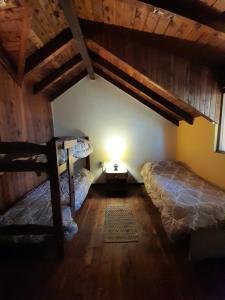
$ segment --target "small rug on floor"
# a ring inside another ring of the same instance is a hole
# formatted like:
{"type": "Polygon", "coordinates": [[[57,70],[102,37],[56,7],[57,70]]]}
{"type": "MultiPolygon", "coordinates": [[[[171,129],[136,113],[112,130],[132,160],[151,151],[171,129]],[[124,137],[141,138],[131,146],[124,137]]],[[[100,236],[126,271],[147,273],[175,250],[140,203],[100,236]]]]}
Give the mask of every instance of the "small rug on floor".
{"type": "Polygon", "coordinates": [[[105,210],[104,236],[104,243],[126,242],[137,242],[138,240],[138,236],[136,224],[132,213],[128,206],[129,205],[122,205],[118,206],[108,206],[105,210]]]}

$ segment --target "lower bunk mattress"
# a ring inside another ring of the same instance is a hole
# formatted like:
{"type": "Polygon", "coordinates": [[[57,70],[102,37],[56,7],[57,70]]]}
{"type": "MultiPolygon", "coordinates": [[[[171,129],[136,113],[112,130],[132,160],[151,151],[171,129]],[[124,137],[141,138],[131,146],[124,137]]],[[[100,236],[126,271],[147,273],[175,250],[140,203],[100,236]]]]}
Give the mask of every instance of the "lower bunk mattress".
{"type": "MultiPolygon", "coordinates": [[[[46,181],[40,185],[29,193],[21,200],[4,214],[0,216],[0,226],[34,224],[51,226],[53,225],[52,214],[51,200],[50,185],[50,181],[46,181]]],[[[70,240],[78,232],[78,227],[73,218],[71,210],[69,206],[69,192],[68,177],[64,174],[60,180],[60,186],[62,210],[63,226],[65,239],[70,240]]],[[[91,172],[83,168],[75,177],[74,183],[75,187],[75,200],[76,211],[80,208],[86,197],[89,189],[93,180],[93,176],[91,172]]],[[[40,242],[46,239],[48,236],[40,235],[21,235],[17,236],[0,236],[0,242],[18,242],[31,243],[40,242]]]]}
{"type": "Polygon", "coordinates": [[[224,222],[225,216],[225,192],[222,190],[212,185],[192,172],[181,163],[173,161],[160,161],[156,162],[148,162],[142,167],[141,174],[144,180],[144,184],[147,191],[154,204],[160,211],[163,226],[168,236],[172,241],[183,237],[189,234],[192,230],[196,231],[202,228],[217,226],[224,222]]]}

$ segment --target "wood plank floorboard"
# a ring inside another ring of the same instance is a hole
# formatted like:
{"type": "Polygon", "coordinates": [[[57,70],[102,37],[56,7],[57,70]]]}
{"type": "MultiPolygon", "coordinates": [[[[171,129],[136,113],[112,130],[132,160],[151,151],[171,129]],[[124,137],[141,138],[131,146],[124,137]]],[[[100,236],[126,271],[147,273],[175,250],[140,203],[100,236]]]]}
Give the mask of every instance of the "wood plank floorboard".
{"type": "Polygon", "coordinates": [[[70,241],[66,242],[65,249],[65,259],[61,261],[54,260],[54,249],[47,245],[33,248],[25,247],[9,249],[0,248],[0,300],[7,300],[53,300],[96,300],[94,299],[115,300],[123,299],[130,300],[160,299],[173,300],[181,299],[206,300],[225,300],[225,260],[214,260],[191,264],[188,260],[188,240],[173,245],[167,238],[162,226],[159,214],[144,190],[143,186],[132,186],[125,197],[117,198],[107,197],[105,191],[100,187],[92,187],[88,197],[76,218],[79,228],[79,233],[70,241]],[[137,243],[103,243],[104,209],[109,205],[117,205],[125,203],[128,205],[132,211],[137,224],[139,239],[137,243]]]}

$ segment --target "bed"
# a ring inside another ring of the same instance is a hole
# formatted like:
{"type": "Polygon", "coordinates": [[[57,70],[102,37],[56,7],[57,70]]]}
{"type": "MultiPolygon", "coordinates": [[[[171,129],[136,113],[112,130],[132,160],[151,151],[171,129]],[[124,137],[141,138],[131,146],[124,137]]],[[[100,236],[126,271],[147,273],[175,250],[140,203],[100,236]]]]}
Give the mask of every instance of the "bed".
{"type": "MultiPolygon", "coordinates": [[[[0,242],[40,242],[47,238],[52,234],[56,234],[56,240],[59,245],[59,240],[65,239],[70,240],[77,233],[78,229],[77,225],[74,219],[74,212],[80,208],[86,197],[89,189],[93,180],[93,176],[90,171],[84,168],[76,172],[76,162],[82,158],[85,158],[86,166],[90,167],[89,155],[93,150],[87,138],[62,137],[53,139],[47,144],[41,145],[22,142],[7,143],[3,142],[0,143],[0,172],[10,172],[35,171],[38,175],[42,172],[48,172],[49,179],[27,194],[7,211],[0,216],[0,242]]],[[[60,252],[63,252],[62,242],[60,242],[60,252]]]]}
{"type": "Polygon", "coordinates": [[[163,226],[168,236],[172,240],[176,240],[186,236],[192,232],[204,228],[219,226],[224,223],[225,211],[225,192],[209,183],[195,174],[180,162],[172,161],[155,161],[146,163],[142,168],[141,173],[143,178],[145,187],[153,203],[160,211],[163,226]]]}

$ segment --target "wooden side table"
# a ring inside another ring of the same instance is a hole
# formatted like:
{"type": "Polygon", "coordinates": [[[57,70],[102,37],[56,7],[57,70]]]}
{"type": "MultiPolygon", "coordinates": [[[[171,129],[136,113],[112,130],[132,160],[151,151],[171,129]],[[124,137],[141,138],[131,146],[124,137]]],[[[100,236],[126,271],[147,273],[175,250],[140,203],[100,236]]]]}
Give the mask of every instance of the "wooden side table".
{"type": "Polygon", "coordinates": [[[118,197],[126,195],[127,185],[128,175],[128,171],[125,167],[121,168],[119,167],[117,171],[116,171],[112,168],[106,168],[104,172],[107,186],[107,193],[109,196],[113,196],[118,197]]]}

